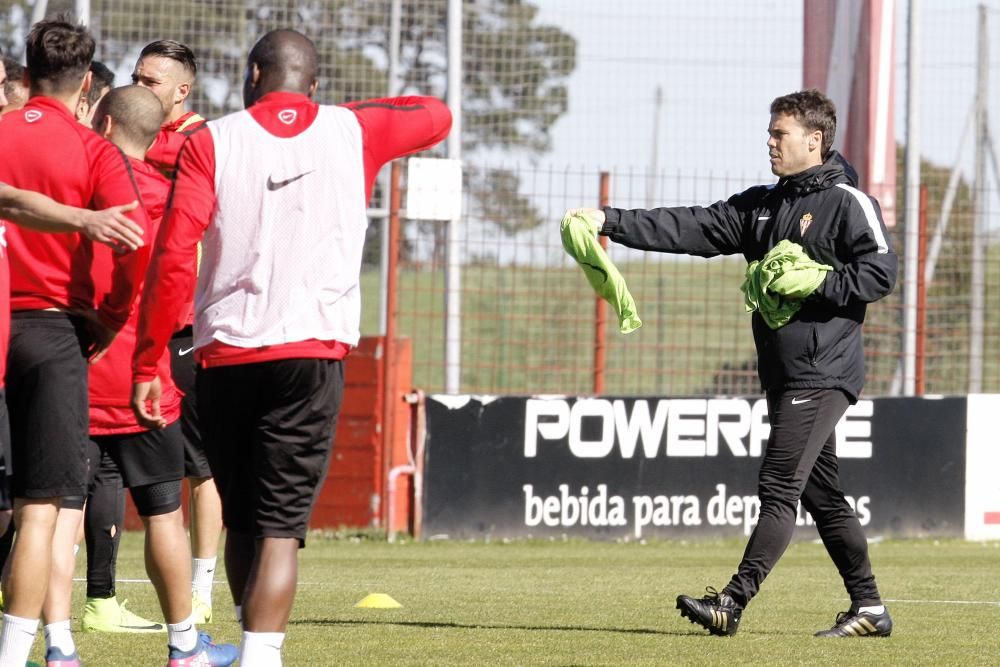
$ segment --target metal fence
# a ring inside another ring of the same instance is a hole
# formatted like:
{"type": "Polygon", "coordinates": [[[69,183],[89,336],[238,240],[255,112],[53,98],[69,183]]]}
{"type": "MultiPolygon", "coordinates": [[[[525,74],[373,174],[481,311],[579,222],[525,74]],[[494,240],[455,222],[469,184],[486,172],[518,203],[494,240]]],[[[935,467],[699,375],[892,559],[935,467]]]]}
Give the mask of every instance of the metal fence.
{"type": "MultiPolygon", "coordinates": [[[[588,393],[696,395],[749,394],[759,391],[749,320],[739,288],[747,265],[741,256],[707,260],[640,252],[612,244],[608,252],[625,277],[636,300],[644,327],[628,335],[619,334],[613,312],[600,320],[595,297],[579,268],[563,253],[556,226],[566,208],[597,204],[604,198],[624,208],[642,206],[647,174],[638,171],[608,172],[527,167],[517,172],[523,191],[536,204],[544,224],[531,230],[511,231],[482,216],[467,215],[464,221],[462,305],[462,389],[485,393],[588,393]]],[[[939,394],[965,393],[968,382],[970,301],[971,190],[958,188],[932,280],[922,281],[918,311],[918,343],[921,353],[917,369],[918,393],[939,394]]],[[[398,331],[413,338],[416,384],[437,391],[444,386],[443,364],[445,291],[442,223],[405,222],[399,250],[398,331]]],[[[869,308],[865,331],[869,395],[898,394],[902,353],[903,293],[900,289],[869,308]]],[[[737,192],[757,182],[754,178],[677,172],[657,174],[664,206],[713,202],[707,192],[737,192]]],[[[995,229],[987,235],[985,349],[996,350],[1000,328],[1000,240],[995,229]]],[[[949,173],[928,166],[925,180],[922,246],[932,245],[949,173]]],[[[1000,391],[1000,361],[987,353],[983,367],[983,391],[1000,391]]],[[[368,298],[366,328],[375,327],[374,298],[368,298]]],[[[370,271],[364,283],[372,297],[376,293],[377,272],[370,271]]],[[[891,242],[901,250],[903,227],[898,224],[890,233],[891,242]]],[[[470,191],[484,184],[476,173],[467,173],[470,191]]],[[[921,277],[928,264],[925,251],[921,258],[921,277]]]]}
{"type": "MultiPolygon", "coordinates": [[[[606,198],[615,206],[706,204],[771,178],[765,170],[766,112],[770,99],[802,85],[802,5],[776,0],[673,2],[648,0],[463,0],[462,113],[465,202],[459,237],[461,267],[461,390],[476,392],[626,393],[723,394],[757,392],[752,341],[738,288],[744,267],[741,258],[702,260],[611,249],[632,289],[645,324],[638,332],[623,337],[602,317],[582,276],[562,253],[555,227],[566,208],[601,201],[601,174],[607,172],[606,198]]],[[[272,27],[294,27],[314,38],[322,60],[319,102],[333,103],[400,92],[447,96],[447,0],[327,0],[275,2],[266,0],[52,1],[44,11],[72,11],[86,5],[98,45],[97,55],[125,84],[141,47],[154,39],[172,38],[190,45],[201,61],[192,107],[210,118],[239,108],[245,55],[256,38],[272,27]]],[[[1000,194],[993,165],[975,182],[975,140],[961,152],[960,130],[979,90],[986,107],[1000,99],[992,68],[977,79],[977,68],[994,64],[976,50],[976,22],[987,17],[987,38],[1000,37],[996,0],[980,13],[977,3],[965,0],[922,0],[920,97],[927,254],[934,276],[927,282],[918,325],[920,389],[927,393],[963,393],[969,387],[973,278],[981,275],[984,321],[982,390],[1000,392],[1000,365],[995,358],[1000,271],[997,264],[1000,194]],[[971,206],[976,187],[983,192],[978,235],[971,206]]],[[[416,384],[430,391],[445,388],[445,224],[405,221],[399,251],[396,331],[413,339],[416,384]]],[[[866,339],[870,395],[897,392],[904,333],[901,288],[869,310],[866,339]]],[[[374,214],[363,280],[365,299],[363,333],[376,334],[386,327],[379,295],[382,214],[374,214]]],[[[16,59],[42,0],[0,1],[0,45],[16,59]]],[[[907,2],[897,9],[897,142],[903,143],[907,2]]],[[[902,255],[904,229],[901,215],[892,235],[902,255]]],[[[383,211],[389,203],[383,186],[372,203],[383,211]]]]}

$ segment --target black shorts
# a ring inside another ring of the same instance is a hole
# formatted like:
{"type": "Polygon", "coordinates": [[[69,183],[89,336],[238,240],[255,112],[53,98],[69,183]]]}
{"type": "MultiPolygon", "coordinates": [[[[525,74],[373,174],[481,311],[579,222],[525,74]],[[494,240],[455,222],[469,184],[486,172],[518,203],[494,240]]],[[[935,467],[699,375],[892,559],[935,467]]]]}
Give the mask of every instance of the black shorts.
{"type": "Polygon", "coordinates": [[[212,473],[202,439],[198,416],[196,393],[196,381],[197,365],[193,352],[194,347],[192,329],[188,326],[174,334],[169,343],[171,358],[171,373],[175,384],[183,394],[181,409],[180,423],[184,441],[184,455],[185,477],[200,478],[211,478],[212,473]]]}
{"type": "Polygon", "coordinates": [[[88,369],[86,355],[88,340],[82,318],[55,311],[21,311],[11,315],[11,332],[6,385],[11,434],[12,490],[14,497],[35,498],[82,496],[85,492],[87,477],[86,443],[88,436],[88,369]]]}
{"type": "Polygon", "coordinates": [[[10,490],[10,481],[9,477],[11,473],[10,458],[10,444],[9,421],[4,390],[0,388],[0,511],[11,509],[13,505],[10,490]]]}
{"type": "Polygon", "coordinates": [[[184,476],[183,457],[183,441],[178,422],[173,422],[164,429],[121,435],[90,436],[99,453],[96,461],[92,460],[92,476],[113,474],[112,467],[120,474],[124,488],[134,488],[164,482],[181,480],[184,476]]]}
{"type": "Polygon", "coordinates": [[[262,537],[296,538],[304,545],[310,515],[326,475],[332,448],[332,441],[343,392],[344,379],[342,362],[322,359],[290,359],[199,370],[198,376],[198,399],[206,447],[222,501],[224,522],[230,530],[262,537]]]}

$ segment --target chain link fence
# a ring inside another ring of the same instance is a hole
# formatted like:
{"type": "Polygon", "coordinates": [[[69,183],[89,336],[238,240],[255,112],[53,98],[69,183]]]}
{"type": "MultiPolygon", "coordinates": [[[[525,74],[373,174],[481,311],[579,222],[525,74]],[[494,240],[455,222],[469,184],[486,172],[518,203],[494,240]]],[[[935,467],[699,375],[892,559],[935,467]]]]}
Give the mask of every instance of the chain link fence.
{"type": "MultiPolygon", "coordinates": [[[[462,93],[465,202],[461,225],[462,391],[491,393],[575,393],[592,391],[595,373],[603,372],[605,392],[686,395],[744,394],[758,391],[752,340],[739,289],[745,263],[740,258],[700,259],[667,257],[612,247],[611,253],[634,291],[645,325],[627,337],[606,323],[606,368],[595,368],[596,306],[582,275],[562,253],[555,227],[566,208],[599,203],[601,172],[608,172],[610,204],[625,207],[711,203],[754,184],[772,181],[765,159],[767,109],[772,97],[801,88],[803,43],[801,3],[767,0],[667,3],[656,0],[464,0],[462,93]]],[[[447,0],[337,0],[289,2],[258,0],[174,0],[170,2],[92,0],[89,21],[98,42],[97,56],[126,84],[142,45],[167,37],[190,45],[201,63],[190,107],[211,119],[240,108],[245,55],[258,36],[278,26],[298,29],[316,41],[322,63],[317,101],[333,104],[391,93],[447,96],[447,0]],[[398,58],[389,56],[398,39],[398,58]]],[[[1000,192],[992,166],[978,186],[973,183],[975,142],[960,153],[959,132],[976,95],[976,2],[924,0],[920,44],[925,54],[920,73],[928,254],[934,257],[934,277],[927,283],[922,381],[926,393],[964,393],[968,387],[974,187],[984,189],[985,322],[983,391],[1000,391],[1000,366],[995,357],[1000,291],[997,235],[1000,192]]],[[[413,339],[416,385],[436,392],[444,387],[445,224],[407,221],[401,246],[398,332],[413,339]]],[[[893,295],[869,309],[866,338],[871,396],[896,390],[903,340],[901,284],[893,295]]],[[[371,226],[364,275],[364,334],[380,333],[380,217],[371,226]]],[[[17,60],[38,2],[0,2],[0,46],[17,60]]],[[[897,4],[897,141],[905,130],[906,2],[897,4]]],[[[1000,36],[999,3],[989,2],[989,36],[1000,36]]],[[[904,232],[902,215],[891,234],[902,257],[904,232]]],[[[46,12],[73,11],[77,2],[51,1],[46,12]]],[[[993,99],[999,90],[992,67],[987,78],[993,99]]],[[[380,190],[372,205],[385,208],[380,190]]]]}

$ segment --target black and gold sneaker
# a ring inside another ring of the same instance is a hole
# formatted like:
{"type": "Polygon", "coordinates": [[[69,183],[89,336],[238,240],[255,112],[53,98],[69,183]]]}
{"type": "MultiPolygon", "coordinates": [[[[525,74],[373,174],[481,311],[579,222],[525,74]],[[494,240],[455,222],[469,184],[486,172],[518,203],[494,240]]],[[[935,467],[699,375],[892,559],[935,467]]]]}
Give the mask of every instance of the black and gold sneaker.
{"type": "Polygon", "coordinates": [[[857,611],[853,609],[838,614],[834,625],[831,629],[815,633],[815,637],[886,637],[890,636],[893,624],[887,609],[881,614],[875,614],[868,612],[857,611]]]}
{"type": "Polygon", "coordinates": [[[676,608],[680,610],[681,616],[687,618],[693,623],[697,623],[714,635],[721,636],[732,636],[737,632],[743,610],[733,599],[729,594],[717,592],[713,587],[706,587],[707,595],[699,599],[684,595],[677,596],[676,608]]]}

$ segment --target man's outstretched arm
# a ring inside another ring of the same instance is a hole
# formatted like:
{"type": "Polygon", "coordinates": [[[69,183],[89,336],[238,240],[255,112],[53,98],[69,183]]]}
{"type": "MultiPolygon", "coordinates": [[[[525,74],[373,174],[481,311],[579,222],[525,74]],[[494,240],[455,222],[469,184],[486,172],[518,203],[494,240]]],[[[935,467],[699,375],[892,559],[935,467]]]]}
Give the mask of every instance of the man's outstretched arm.
{"type": "Polygon", "coordinates": [[[81,233],[91,240],[102,243],[120,251],[134,250],[144,245],[143,228],[127,217],[127,213],[136,209],[138,201],[97,211],[63,205],[42,194],[0,184],[0,215],[13,222],[36,231],[58,233],[81,233]]]}

